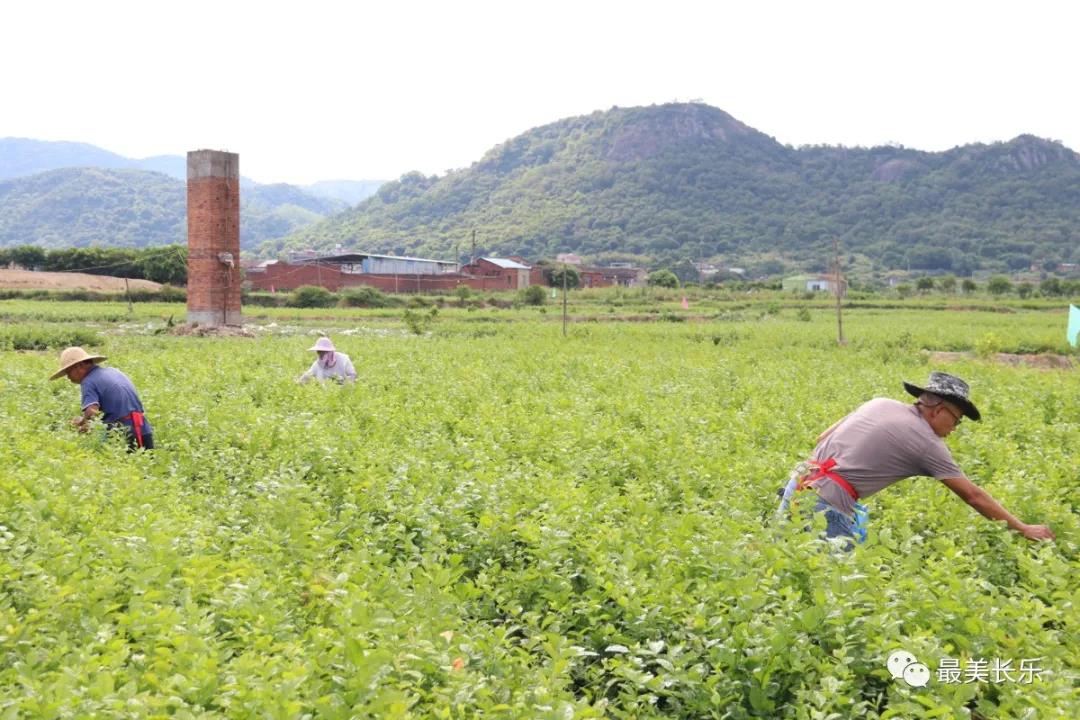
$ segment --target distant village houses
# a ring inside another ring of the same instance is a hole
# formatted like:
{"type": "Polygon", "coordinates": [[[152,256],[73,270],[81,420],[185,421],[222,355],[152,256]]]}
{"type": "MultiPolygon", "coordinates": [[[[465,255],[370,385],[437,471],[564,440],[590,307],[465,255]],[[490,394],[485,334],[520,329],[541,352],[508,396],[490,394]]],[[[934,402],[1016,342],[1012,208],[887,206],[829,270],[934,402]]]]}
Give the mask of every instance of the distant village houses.
{"type": "MultiPolygon", "coordinates": [[[[349,287],[368,286],[384,292],[406,293],[451,292],[461,285],[480,291],[515,291],[534,285],[548,285],[542,268],[533,266],[520,257],[479,257],[460,267],[455,262],[413,257],[349,252],[324,255],[309,251],[291,252],[286,261],[273,260],[254,264],[244,261],[245,281],[252,290],[273,292],[293,290],[304,285],[319,286],[335,292],[349,287]]],[[[593,268],[581,266],[579,257],[571,256],[578,261],[577,269],[584,287],[635,286],[646,283],[647,275],[645,269],[629,267],[593,268]]]]}
{"type": "MultiPolygon", "coordinates": [[[[782,282],[783,291],[794,292],[836,292],[836,280],[834,276],[821,274],[817,275],[798,275],[785,278],[782,282]]],[[[847,284],[842,278],[840,284],[840,294],[846,294],[847,284]]]]}

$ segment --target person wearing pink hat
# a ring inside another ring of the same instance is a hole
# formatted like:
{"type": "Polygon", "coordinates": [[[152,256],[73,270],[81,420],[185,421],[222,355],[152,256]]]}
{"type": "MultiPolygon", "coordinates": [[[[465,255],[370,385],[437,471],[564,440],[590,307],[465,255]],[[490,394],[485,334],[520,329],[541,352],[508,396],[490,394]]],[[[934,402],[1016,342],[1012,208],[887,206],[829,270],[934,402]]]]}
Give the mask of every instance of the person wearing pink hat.
{"type": "Polygon", "coordinates": [[[332,379],[340,383],[353,383],[356,378],[356,372],[348,355],[336,351],[334,345],[328,337],[320,337],[314,346],[308,349],[317,353],[318,357],[307,371],[297,380],[302,384],[307,382],[313,378],[320,381],[332,379]]]}

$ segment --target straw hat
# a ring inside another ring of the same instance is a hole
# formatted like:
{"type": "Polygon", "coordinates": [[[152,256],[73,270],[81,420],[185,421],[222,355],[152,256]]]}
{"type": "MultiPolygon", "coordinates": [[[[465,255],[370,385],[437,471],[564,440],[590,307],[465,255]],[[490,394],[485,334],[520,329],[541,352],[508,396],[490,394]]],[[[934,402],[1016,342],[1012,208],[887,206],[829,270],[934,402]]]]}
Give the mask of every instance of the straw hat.
{"type": "Polygon", "coordinates": [[[82,347],[75,346],[64,349],[60,355],[60,369],[50,376],[50,380],[54,380],[64,375],[72,367],[82,362],[89,360],[96,363],[105,360],[106,356],[88,354],[82,347]]]}
{"type": "Polygon", "coordinates": [[[327,337],[320,337],[314,346],[308,349],[312,351],[321,351],[334,352],[335,348],[331,340],[327,337]]]}

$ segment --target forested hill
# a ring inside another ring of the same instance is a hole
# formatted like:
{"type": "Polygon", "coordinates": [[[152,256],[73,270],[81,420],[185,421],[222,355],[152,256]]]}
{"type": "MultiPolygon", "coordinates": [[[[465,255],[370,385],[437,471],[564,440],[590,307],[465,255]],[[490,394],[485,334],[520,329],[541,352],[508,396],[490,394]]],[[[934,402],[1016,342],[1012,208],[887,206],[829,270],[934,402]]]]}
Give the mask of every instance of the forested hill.
{"type": "MultiPolygon", "coordinates": [[[[96,246],[115,247],[140,247],[186,242],[186,183],[161,173],[127,169],[81,168],[61,169],[0,181],[0,246],[32,244],[45,248],[96,246]]],[[[245,184],[241,191],[241,245],[246,249],[269,238],[280,237],[341,210],[347,205],[342,201],[314,197],[293,186],[245,184]]]]}
{"type": "Polygon", "coordinates": [[[435,178],[412,173],[381,187],[374,197],[336,216],[263,246],[267,254],[289,247],[328,248],[338,243],[367,250],[449,257],[468,250],[473,229],[481,250],[536,258],[570,250],[583,254],[634,253],[660,262],[684,259],[717,259],[740,265],[778,256],[812,269],[824,262],[836,237],[848,253],[864,253],[878,268],[903,267],[964,273],[977,268],[1003,269],[1080,259],[1080,156],[1058,143],[1029,136],[991,145],[969,145],[938,153],[898,148],[787,147],[720,110],[701,104],[673,104],[599,112],[538,127],[493,148],[473,166],[435,178]]]}

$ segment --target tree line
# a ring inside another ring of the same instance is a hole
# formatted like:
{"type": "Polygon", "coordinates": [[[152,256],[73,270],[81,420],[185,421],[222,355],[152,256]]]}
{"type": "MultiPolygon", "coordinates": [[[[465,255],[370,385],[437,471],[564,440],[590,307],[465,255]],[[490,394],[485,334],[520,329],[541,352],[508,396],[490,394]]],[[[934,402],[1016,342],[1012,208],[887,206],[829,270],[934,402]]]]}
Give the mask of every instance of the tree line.
{"type": "Polygon", "coordinates": [[[78,272],[136,279],[144,279],[164,284],[185,285],[187,278],[187,247],[183,245],[171,245],[142,248],[110,248],[98,247],[49,250],[34,245],[23,245],[14,247],[0,248],[0,268],[13,266],[28,270],[62,272],[78,272]]]}

